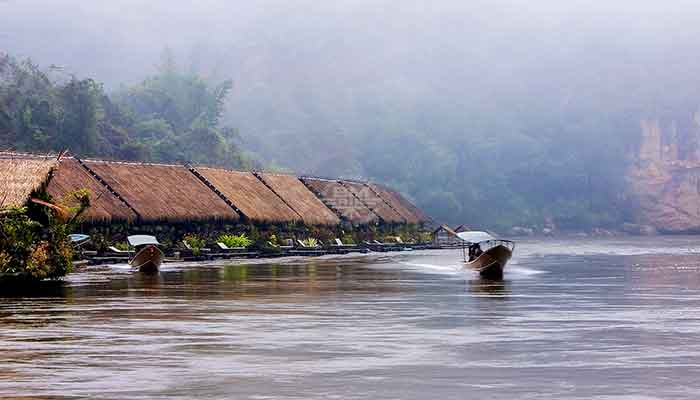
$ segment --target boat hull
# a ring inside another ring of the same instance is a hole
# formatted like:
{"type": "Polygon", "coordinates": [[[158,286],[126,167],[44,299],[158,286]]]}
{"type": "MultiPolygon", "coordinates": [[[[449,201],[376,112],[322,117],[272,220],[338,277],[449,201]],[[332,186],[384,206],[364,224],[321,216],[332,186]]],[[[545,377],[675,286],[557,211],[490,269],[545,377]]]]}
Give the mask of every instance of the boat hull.
{"type": "Polygon", "coordinates": [[[479,272],[481,276],[488,278],[497,279],[502,278],[505,267],[512,255],[512,250],[503,245],[499,245],[485,251],[474,260],[470,262],[465,262],[466,267],[479,272]]]}
{"type": "Polygon", "coordinates": [[[153,273],[158,272],[159,268],[163,261],[164,255],[162,251],[155,245],[148,245],[137,252],[137,254],[131,259],[130,264],[132,267],[137,268],[142,272],[147,273],[153,273]]]}

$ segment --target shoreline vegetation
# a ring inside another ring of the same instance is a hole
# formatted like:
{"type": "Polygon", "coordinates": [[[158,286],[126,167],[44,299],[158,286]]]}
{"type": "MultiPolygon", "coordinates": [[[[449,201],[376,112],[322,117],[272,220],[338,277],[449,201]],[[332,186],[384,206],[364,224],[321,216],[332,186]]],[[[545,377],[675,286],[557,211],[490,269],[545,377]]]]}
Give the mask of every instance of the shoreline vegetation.
{"type": "Polygon", "coordinates": [[[61,278],[72,271],[74,254],[69,235],[76,227],[83,212],[90,207],[89,192],[82,190],[66,194],[78,205],[71,207],[60,204],[52,203],[43,184],[40,189],[33,191],[25,205],[19,206],[14,205],[4,206],[0,205],[0,284],[10,284],[29,283],[48,279],[53,280],[61,278]]]}

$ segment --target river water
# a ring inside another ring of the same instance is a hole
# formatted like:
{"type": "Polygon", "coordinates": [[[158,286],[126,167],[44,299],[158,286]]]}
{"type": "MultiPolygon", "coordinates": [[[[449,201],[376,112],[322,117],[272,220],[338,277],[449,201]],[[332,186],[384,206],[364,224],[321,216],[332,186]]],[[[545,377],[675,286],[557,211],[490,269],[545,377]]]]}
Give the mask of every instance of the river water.
{"type": "Polygon", "coordinates": [[[459,268],[460,250],[429,251],[266,261],[166,265],[158,276],[144,276],[123,265],[94,267],[70,275],[62,285],[46,285],[37,295],[0,296],[0,397],[74,398],[253,399],[529,399],[612,399],[697,398],[700,392],[700,236],[598,240],[528,240],[519,242],[503,282],[489,282],[459,268]]]}

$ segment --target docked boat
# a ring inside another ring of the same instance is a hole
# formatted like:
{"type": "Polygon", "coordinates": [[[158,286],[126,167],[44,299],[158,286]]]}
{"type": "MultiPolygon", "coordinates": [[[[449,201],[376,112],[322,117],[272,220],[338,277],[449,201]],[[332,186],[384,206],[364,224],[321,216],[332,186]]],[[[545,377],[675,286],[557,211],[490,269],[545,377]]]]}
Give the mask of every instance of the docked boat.
{"type": "Polygon", "coordinates": [[[132,267],[137,268],[142,272],[147,273],[153,273],[157,272],[164,259],[164,254],[159,247],[159,243],[154,236],[146,235],[132,235],[127,238],[130,245],[134,247],[135,251],[135,255],[130,259],[129,263],[132,267]]]}
{"type": "Polygon", "coordinates": [[[69,234],[68,236],[71,243],[74,247],[79,247],[89,242],[90,241],[90,237],[89,235],[81,234],[69,234]]]}
{"type": "Polygon", "coordinates": [[[502,279],[504,268],[510,259],[514,250],[515,246],[514,242],[495,238],[486,232],[476,231],[459,232],[457,235],[462,242],[462,245],[465,267],[479,272],[481,276],[494,279],[502,279]]]}

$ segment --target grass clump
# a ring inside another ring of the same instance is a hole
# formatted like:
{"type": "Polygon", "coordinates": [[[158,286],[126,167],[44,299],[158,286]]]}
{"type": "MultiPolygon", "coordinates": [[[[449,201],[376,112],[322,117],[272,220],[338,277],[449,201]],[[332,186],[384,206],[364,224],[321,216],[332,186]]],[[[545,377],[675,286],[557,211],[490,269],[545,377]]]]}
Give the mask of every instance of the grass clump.
{"type": "Polygon", "coordinates": [[[239,235],[231,234],[223,234],[218,237],[218,241],[230,248],[245,248],[250,246],[254,242],[243,233],[239,235]]]}

